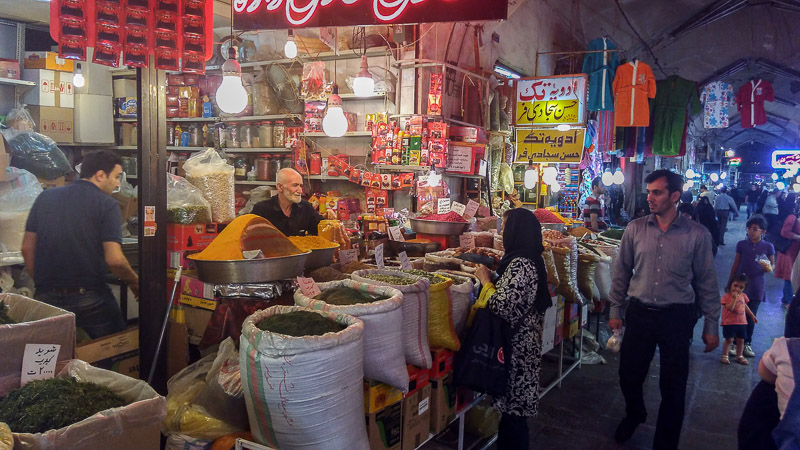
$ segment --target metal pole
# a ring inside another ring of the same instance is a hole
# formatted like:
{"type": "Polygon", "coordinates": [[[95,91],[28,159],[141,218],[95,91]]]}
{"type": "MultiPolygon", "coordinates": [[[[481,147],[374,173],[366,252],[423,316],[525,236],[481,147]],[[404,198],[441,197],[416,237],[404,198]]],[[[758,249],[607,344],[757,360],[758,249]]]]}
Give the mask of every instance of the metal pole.
{"type": "Polygon", "coordinates": [[[169,298],[169,302],[167,308],[162,324],[160,334],[150,368],[149,374],[147,380],[148,384],[151,384],[154,376],[155,370],[157,366],[158,358],[163,342],[172,307],[182,273],[183,268],[179,267],[176,272],[172,292],[169,298]]]}

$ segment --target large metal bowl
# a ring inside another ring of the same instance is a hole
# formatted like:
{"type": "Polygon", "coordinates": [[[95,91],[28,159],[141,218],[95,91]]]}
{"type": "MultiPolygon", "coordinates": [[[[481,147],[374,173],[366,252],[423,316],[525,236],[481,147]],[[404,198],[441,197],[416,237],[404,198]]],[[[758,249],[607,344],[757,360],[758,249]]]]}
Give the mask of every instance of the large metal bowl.
{"type": "Polygon", "coordinates": [[[439,235],[459,235],[466,231],[469,227],[471,223],[449,222],[416,219],[410,219],[411,227],[414,232],[426,234],[439,235]]]}
{"type": "Polygon", "coordinates": [[[430,252],[435,252],[439,250],[441,246],[441,242],[419,243],[394,241],[389,241],[390,247],[398,254],[405,251],[408,257],[421,257],[430,252]]]}
{"type": "Polygon", "coordinates": [[[555,230],[563,233],[566,232],[566,225],[563,223],[541,223],[542,230],[543,229],[555,230]]]}
{"type": "Polygon", "coordinates": [[[305,261],[305,268],[311,270],[331,265],[336,251],[339,247],[331,247],[333,248],[319,249],[312,249],[310,254],[305,261]]]}
{"type": "Polygon", "coordinates": [[[288,279],[303,274],[306,260],[311,252],[306,252],[301,254],[272,258],[248,260],[200,260],[192,259],[196,267],[199,279],[205,282],[217,284],[234,284],[268,282],[288,279]]]}

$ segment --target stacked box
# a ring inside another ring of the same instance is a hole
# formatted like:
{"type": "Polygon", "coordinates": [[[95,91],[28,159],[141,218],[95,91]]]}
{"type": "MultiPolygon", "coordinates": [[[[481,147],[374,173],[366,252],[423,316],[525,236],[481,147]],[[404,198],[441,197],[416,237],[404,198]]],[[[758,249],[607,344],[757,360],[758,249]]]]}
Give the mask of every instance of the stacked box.
{"type": "Polygon", "coordinates": [[[410,394],[404,398],[402,408],[402,438],[401,440],[402,450],[412,450],[416,448],[429,437],[431,418],[431,388],[430,383],[426,385],[410,394]]]}
{"type": "Polygon", "coordinates": [[[447,374],[444,378],[434,379],[430,379],[431,393],[431,416],[430,431],[436,435],[445,429],[455,416],[457,399],[456,390],[452,374],[447,374]]]}

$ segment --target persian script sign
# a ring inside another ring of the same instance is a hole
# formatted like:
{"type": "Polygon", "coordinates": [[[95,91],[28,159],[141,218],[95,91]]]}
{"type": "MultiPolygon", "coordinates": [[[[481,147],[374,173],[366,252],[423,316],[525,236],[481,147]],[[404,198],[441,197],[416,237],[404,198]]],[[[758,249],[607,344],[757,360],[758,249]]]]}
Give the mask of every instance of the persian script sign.
{"type": "Polygon", "coordinates": [[[582,74],[552,77],[523,79],[517,80],[516,89],[515,114],[515,126],[553,125],[564,124],[585,124],[586,76],[582,74]]]}
{"type": "Polygon", "coordinates": [[[535,163],[580,163],[584,148],[585,128],[580,128],[562,132],[554,129],[517,129],[516,134],[516,153],[515,162],[524,163],[531,161],[535,163]]]}

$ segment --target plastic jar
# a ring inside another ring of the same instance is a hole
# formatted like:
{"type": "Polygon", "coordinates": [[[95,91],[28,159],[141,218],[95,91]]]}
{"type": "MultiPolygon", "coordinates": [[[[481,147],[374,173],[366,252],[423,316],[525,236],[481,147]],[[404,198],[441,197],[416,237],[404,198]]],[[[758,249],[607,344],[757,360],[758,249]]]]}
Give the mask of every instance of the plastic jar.
{"type": "Polygon", "coordinates": [[[245,181],[247,177],[247,172],[249,168],[248,162],[244,155],[239,155],[236,159],[234,163],[235,173],[234,173],[236,181],[245,181]]]}
{"type": "Polygon", "coordinates": [[[229,129],[229,133],[226,147],[237,148],[241,147],[240,142],[239,125],[233,124],[228,127],[229,129]]]}
{"type": "Polygon", "coordinates": [[[292,158],[289,156],[285,156],[281,158],[281,168],[292,168],[292,158]]]}
{"type": "Polygon", "coordinates": [[[189,147],[202,147],[202,141],[203,135],[202,137],[201,129],[199,125],[194,123],[189,126],[189,147]]]}
{"type": "Polygon", "coordinates": [[[252,128],[251,123],[242,123],[239,127],[240,147],[245,148],[252,148],[252,131],[251,133],[252,128]]]}
{"type": "Polygon", "coordinates": [[[264,121],[260,123],[258,128],[258,132],[260,144],[261,147],[266,148],[273,148],[273,127],[272,122],[268,121],[264,121]]]}
{"type": "Polygon", "coordinates": [[[256,176],[258,181],[268,181],[274,178],[274,174],[270,175],[271,156],[267,154],[263,154],[258,157],[256,164],[256,176]]]}
{"type": "Polygon", "coordinates": [[[276,180],[278,172],[282,169],[281,162],[279,155],[272,155],[269,162],[270,168],[269,172],[270,178],[268,181],[272,181],[276,180]]]}
{"type": "Polygon", "coordinates": [[[273,146],[276,148],[282,148],[285,146],[286,138],[286,130],[285,121],[277,120],[273,127],[273,146]]]}

